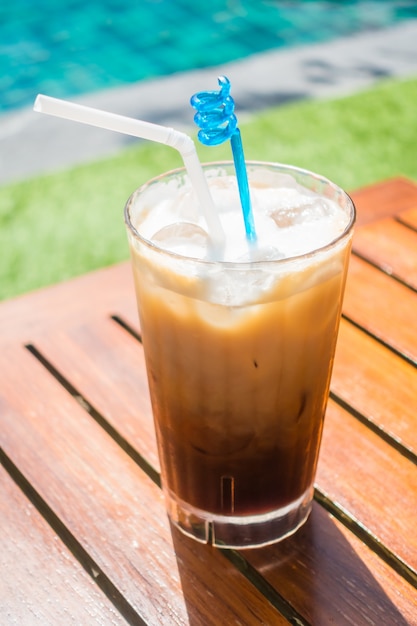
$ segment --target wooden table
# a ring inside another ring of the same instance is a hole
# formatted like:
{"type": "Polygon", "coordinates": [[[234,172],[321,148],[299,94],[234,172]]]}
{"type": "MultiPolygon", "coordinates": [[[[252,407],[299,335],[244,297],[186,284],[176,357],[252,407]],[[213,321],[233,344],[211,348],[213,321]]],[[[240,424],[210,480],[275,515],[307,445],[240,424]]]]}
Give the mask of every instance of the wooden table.
{"type": "Polygon", "coordinates": [[[417,625],[417,185],[400,177],[353,193],[358,210],[358,219],[318,473],[315,503],[308,523],[293,537],[272,547],[247,551],[223,551],[191,541],[169,526],[159,484],[159,469],[130,269],[128,262],[0,304],[0,319],[1,519],[0,623],[24,625],[110,624],[271,625],[417,625]]]}

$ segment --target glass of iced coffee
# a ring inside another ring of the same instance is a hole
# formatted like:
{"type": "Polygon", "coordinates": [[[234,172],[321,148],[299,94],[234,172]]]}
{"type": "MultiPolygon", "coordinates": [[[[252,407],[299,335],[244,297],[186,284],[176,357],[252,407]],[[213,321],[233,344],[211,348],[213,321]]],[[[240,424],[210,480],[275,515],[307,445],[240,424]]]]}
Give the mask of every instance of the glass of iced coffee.
{"type": "Polygon", "coordinates": [[[307,518],[311,509],[316,471],[340,316],[355,216],[354,204],[346,193],[326,179],[311,172],[282,164],[247,162],[247,168],[257,240],[250,244],[245,237],[233,164],[217,163],[204,165],[205,175],[226,236],[223,245],[214,245],[206,229],[193,189],[184,169],[166,173],[142,186],[129,198],[125,212],[143,342],[162,473],[162,481],[169,517],[182,531],[200,541],[224,547],[243,548],[272,544],[295,532],[307,518]]]}

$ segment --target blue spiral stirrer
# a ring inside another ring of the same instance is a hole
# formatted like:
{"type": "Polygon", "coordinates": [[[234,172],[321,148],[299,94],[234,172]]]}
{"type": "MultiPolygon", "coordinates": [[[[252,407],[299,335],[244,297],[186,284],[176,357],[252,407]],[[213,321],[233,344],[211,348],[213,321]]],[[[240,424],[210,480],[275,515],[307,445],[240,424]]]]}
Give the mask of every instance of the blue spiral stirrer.
{"type": "Polygon", "coordinates": [[[237,119],[234,114],[235,104],[233,99],[230,95],[230,80],[224,76],[220,76],[218,80],[220,91],[204,91],[194,94],[191,99],[191,104],[197,111],[193,119],[200,129],[198,139],[205,145],[213,146],[218,145],[230,139],[244,220],[247,239],[252,242],[256,240],[256,234],[250,197],[248,180],[240,131],[237,125],[237,119]]]}

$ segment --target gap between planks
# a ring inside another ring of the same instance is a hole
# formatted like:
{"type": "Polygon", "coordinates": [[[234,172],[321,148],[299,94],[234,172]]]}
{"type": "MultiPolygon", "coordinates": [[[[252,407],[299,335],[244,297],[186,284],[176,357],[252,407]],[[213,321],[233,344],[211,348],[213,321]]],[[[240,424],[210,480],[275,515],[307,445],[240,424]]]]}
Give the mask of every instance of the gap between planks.
{"type": "Polygon", "coordinates": [[[99,566],[54,512],[47,503],[33,487],[4,451],[0,447],[0,459],[2,464],[11,478],[58,536],[88,574],[108,598],[119,613],[133,626],[147,626],[145,621],[141,617],[124,597],[99,566]]]}

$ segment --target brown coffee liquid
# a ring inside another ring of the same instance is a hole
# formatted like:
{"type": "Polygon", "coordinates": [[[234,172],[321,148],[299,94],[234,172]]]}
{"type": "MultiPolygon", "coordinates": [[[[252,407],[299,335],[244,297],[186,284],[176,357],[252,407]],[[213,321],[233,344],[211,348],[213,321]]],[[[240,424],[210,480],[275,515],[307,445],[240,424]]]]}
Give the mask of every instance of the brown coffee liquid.
{"type": "MultiPolygon", "coordinates": [[[[186,295],[191,285],[185,281],[184,295],[161,286],[145,268],[138,267],[136,281],[143,340],[164,485],[179,499],[198,509],[221,515],[255,515],[276,510],[296,501],[311,487],[317,462],[323,419],[327,398],[339,318],[343,283],[342,264],[336,256],[329,275],[327,266],[313,265],[277,281],[267,300],[238,307],[220,305],[186,295]]],[[[198,291],[192,280],[193,290],[198,291]]]]}
{"type": "MultiPolygon", "coordinates": [[[[160,456],[164,471],[166,486],[179,498],[194,507],[220,515],[257,515],[284,507],[302,496],[312,483],[316,466],[324,413],[314,416],[308,402],[300,403],[303,415],[293,417],[295,428],[300,418],[315,426],[306,433],[300,433],[294,442],[283,442],[279,427],[280,415],[276,416],[276,439],[271,432],[267,440],[263,441],[253,433],[219,440],[218,432],[211,433],[207,427],[195,437],[195,429],[187,428],[187,421],[193,424],[211,421],[205,416],[178,416],[173,407],[165,414],[155,415],[160,445],[160,456]]],[[[225,424],[232,422],[232,417],[225,414],[224,419],[225,424]]]]}

